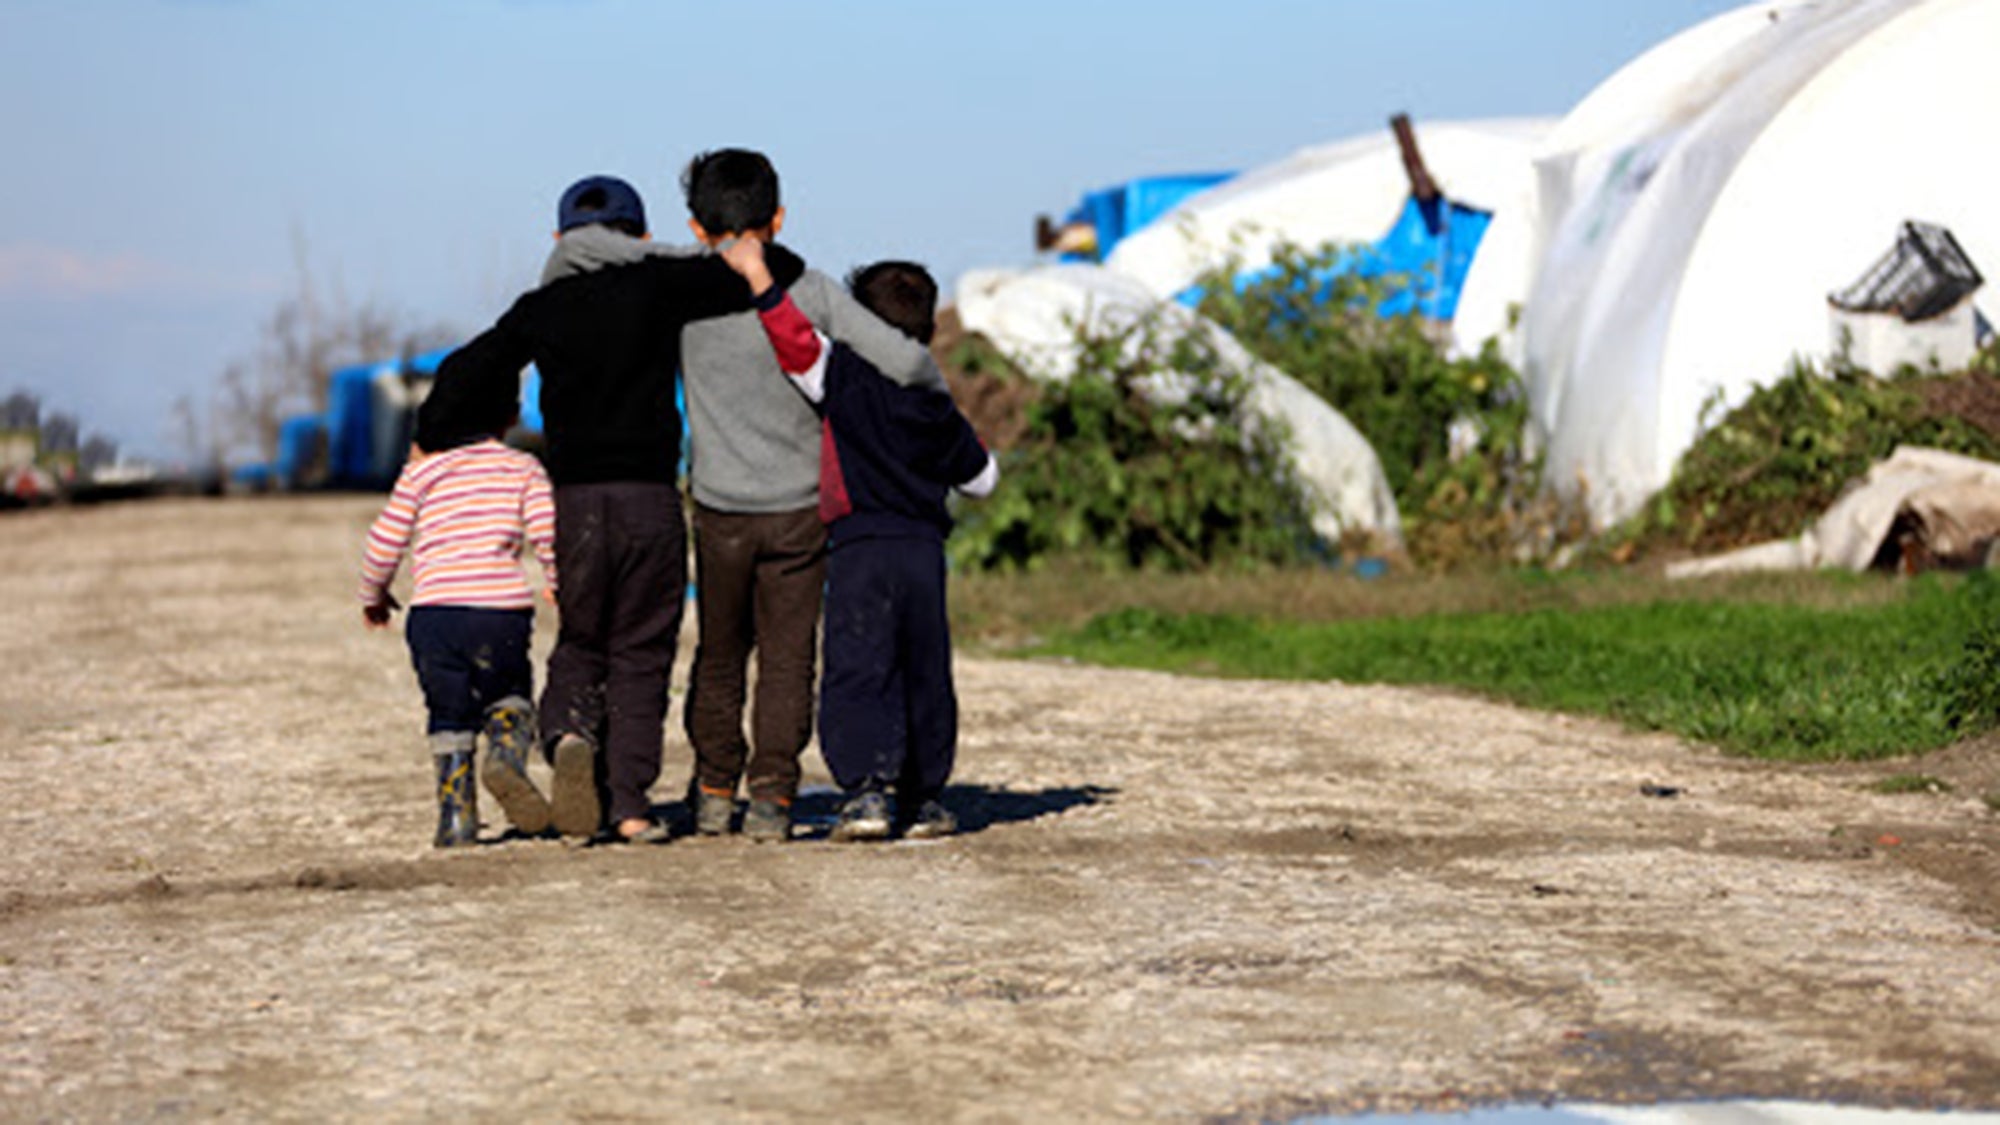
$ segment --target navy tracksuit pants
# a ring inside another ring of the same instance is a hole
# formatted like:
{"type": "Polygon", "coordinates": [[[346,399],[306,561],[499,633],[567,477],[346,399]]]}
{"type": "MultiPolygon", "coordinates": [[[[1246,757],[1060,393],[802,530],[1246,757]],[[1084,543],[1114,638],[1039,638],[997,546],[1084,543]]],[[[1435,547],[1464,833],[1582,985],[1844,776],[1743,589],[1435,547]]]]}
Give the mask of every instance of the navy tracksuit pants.
{"type": "Polygon", "coordinates": [[[486,721],[486,709],[510,697],[532,697],[532,672],[529,653],[533,621],[533,610],[422,605],[412,607],[406,619],[406,638],[426,704],[429,733],[481,731],[486,721]]]}
{"type": "Polygon", "coordinates": [[[895,787],[900,805],[910,810],[941,793],[955,763],[957,708],[953,684],[942,542],[926,538],[872,537],[835,542],[828,556],[819,732],[823,755],[836,781],[847,793],[895,787]]]}

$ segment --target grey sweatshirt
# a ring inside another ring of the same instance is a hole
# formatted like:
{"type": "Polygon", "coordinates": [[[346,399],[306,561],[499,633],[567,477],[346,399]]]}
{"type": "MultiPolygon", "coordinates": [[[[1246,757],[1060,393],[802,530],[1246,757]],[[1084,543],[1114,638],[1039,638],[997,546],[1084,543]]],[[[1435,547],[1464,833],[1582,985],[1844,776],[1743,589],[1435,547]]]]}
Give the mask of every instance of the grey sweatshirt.
{"type": "MultiPolygon", "coordinates": [[[[763,326],[754,311],[690,323],[682,333],[682,371],[688,409],[691,483],[695,500],[708,508],[734,513],[769,513],[816,507],[820,465],[820,418],[779,368],[763,326]]],[[[796,305],[828,337],[841,341],[898,384],[944,388],[944,379],[926,347],[870,313],[833,279],[809,268],[789,291],[796,305]]],[[[666,247],[593,226],[568,231],[558,242],[545,267],[543,281],[632,260],[650,254],[685,255],[710,252],[704,248],[666,247]]]]}

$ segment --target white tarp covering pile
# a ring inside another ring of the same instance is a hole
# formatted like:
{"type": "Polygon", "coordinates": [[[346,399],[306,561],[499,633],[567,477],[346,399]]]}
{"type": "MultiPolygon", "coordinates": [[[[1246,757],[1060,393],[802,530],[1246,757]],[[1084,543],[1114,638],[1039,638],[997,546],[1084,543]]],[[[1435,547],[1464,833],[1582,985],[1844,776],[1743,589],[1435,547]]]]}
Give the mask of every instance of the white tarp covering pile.
{"type": "Polygon", "coordinates": [[[1522,322],[1521,357],[1537,429],[1545,438],[1552,481],[1586,489],[1593,518],[1602,525],[1629,514],[1664,482],[1695,437],[1703,404],[1718,394],[1726,404],[1781,376],[1794,356],[1827,354],[1830,344],[1828,294],[1855,279],[1911,218],[1948,227],[1976,265],[2000,263],[1999,146],[1990,143],[1992,109],[2000,104],[2000,3],[1995,0],[1772,0],[1730,12],[1658,46],[1599,87],[1555,129],[1537,162],[1538,201],[1520,216],[1534,220],[1534,276],[1522,322]]]}
{"type": "MultiPolygon", "coordinates": [[[[1325,243],[1375,242],[1390,230],[1411,190],[1393,133],[1387,127],[1364,135],[1302,149],[1274,163],[1251,169],[1196,195],[1120,242],[1104,264],[1163,298],[1172,297],[1236,254],[1247,271],[1268,265],[1279,242],[1291,242],[1312,250],[1325,243]]],[[[1488,120],[1416,122],[1416,136],[1426,165],[1447,198],[1496,214],[1529,204],[1533,186],[1532,154],[1554,122],[1544,117],[1488,120]]],[[[1526,280],[1525,240],[1511,249],[1482,242],[1476,262],[1483,264],[1492,253],[1489,284],[1498,299],[1520,300],[1526,280]],[[1513,292],[1503,297],[1503,277],[1515,277],[1513,292]],[[1511,252],[1517,260],[1510,266],[1499,260],[1511,252]]]]}
{"type": "Polygon", "coordinates": [[[970,272],[959,281],[955,305],[966,330],[984,335],[1033,378],[1066,380],[1078,363],[1078,329],[1100,336],[1125,331],[1151,315],[1168,339],[1198,331],[1224,365],[1250,381],[1250,407],[1260,416],[1281,420],[1288,428],[1297,471],[1315,495],[1314,530],[1331,542],[1347,530],[1369,532],[1390,546],[1400,545],[1400,524],[1393,496],[1372,445],[1343,416],[1293,378],[1255,358],[1223,329],[1183,307],[1163,300],[1140,283],[1095,265],[1069,264],[1022,271],[984,270],[970,272]]]}
{"type": "Polygon", "coordinates": [[[1835,568],[1863,571],[1877,560],[1894,531],[1909,540],[1892,545],[1898,552],[1920,551],[1919,559],[1903,561],[1963,567],[1985,565],[2000,530],[2000,464],[1929,448],[1902,447],[1874,467],[1798,538],[1752,546],[1722,555],[1671,565],[1668,577],[1681,578],[1742,571],[1835,568]]]}

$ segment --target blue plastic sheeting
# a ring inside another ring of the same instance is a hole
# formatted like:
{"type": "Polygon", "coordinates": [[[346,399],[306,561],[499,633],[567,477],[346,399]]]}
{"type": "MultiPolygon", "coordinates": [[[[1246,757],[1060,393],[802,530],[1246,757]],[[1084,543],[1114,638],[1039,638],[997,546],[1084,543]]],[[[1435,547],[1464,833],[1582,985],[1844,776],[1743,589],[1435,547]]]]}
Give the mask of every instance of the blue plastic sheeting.
{"type": "MultiPolygon", "coordinates": [[[[331,377],[326,418],[328,450],[328,486],[340,488],[387,488],[400,472],[414,420],[408,417],[380,418],[378,412],[391,407],[392,396],[378,394],[378,383],[411,375],[431,376],[454,349],[446,348],[417,354],[404,361],[385,361],[339,369],[331,377]]],[[[539,377],[531,366],[523,383],[522,423],[531,431],[540,432],[539,377]]]]}
{"type": "MultiPolygon", "coordinates": [[[[520,424],[527,431],[537,434],[543,433],[543,417],[540,405],[541,379],[538,369],[531,364],[526,370],[523,383],[520,424]]],[[[679,385],[677,381],[675,393],[679,394],[679,385]]]]}
{"type": "Polygon", "coordinates": [[[325,421],[319,415],[300,415],[287,418],[280,424],[276,456],[271,470],[277,481],[287,487],[298,487],[327,433],[325,421]]]}
{"type": "MultiPolygon", "coordinates": [[[[376,404],[375,383],[379,378],[395,378],[400,364],[387,362],[340,369],[334,372],[329,385],[326,424],[328,436],[328,475],[330,484],[346,487],[381,487],[390,482],[382,479],[382,466],[375,463],[374,442],[376,404]]],[[[391,481],[397,469],[391,469],[388,475],[391,481]]]]}
{"type": "Polygon", "coordinates": [[[1096,259],[1102,261],[1122,239],[1153,222],[1188,197],[1232,178],[1236,172],[1196,173],[1142,178],[1087,194],[1065,220],[1070,223],[1086,222],[1093,226],[1097,237],[1096,259]]]}
{"type": "MultiPolygon", "coordinates": [[[[1448,321],[1454,317],[1463,286],[1479,245],[1492,221],[1492,213],[1441,199],[1426,204],[1410,196],[1388,233],[1376,242],[1341,256],[1331,267],[1313,278],[1315,286],[1330,293],[1332,281],[1342,277],[1383,278],[1402,283],[1388,293],[1377,310],[1385,318],[1417,313],[1433,320],[1448,321]]],[[[1235,282],[1239,291],[1276,274],[1274,266],[1239,274],[1235,282]]],[[[1184,306],[1197,307],[1205,292],[1200,286],[1192,286],[1175,296],[1184,306]]]]}
{"type": "Polygon", "coordinates": [[[378,393],[378,384],[410,374],[431,375],[452,349],[440,349],[415,355],[404,361],[385,361],[339,369],[331,376],[325,421],[327,430],[327,485],[340,488],[383,488],[391,484],[400,470],[412,420],[406,417],[382,418],[377,415],[384,409],[400,409],[389,404],[396,397],[378,393]]]}
{"type": "Polygon", "coordinates": [[[1371,276],[1394,275],[1409,279],[1410,284],[1382,304],[1383,316],[1403,315],[1413,311],[1433,320],[1449,321],[1454,317],[1465,280],[1478,247],[1492,221],[1492,213],[1439,199],[1427,205],[1411,197],[1388,234],[1375,245],[1371,276]]]}

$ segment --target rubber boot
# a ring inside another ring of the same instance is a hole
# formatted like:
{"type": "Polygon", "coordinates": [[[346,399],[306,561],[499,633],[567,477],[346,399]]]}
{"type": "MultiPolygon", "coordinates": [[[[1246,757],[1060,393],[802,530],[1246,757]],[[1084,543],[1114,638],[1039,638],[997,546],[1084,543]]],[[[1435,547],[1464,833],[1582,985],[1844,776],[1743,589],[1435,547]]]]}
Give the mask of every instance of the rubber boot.
{"type": "Polygon", "coordinates": [[[517,830],[526,835],[541,835],[551,824],[551,809],[548,801],[532,782],[527,769],[529,752],[539,743],[535,712],[528,700],[513,695],[488,708],[485,721],[486,755],[481,777],[482,785],[496,801],[517,830]]]}
{"type": "Polygon", "coordinates": [[[474,756],[470,748],[436,754],[439,812],[439,821],[433,845],[440,848],[468,846],[476,843],[478,827],[476,792],[473,782],[474,756]]]}

